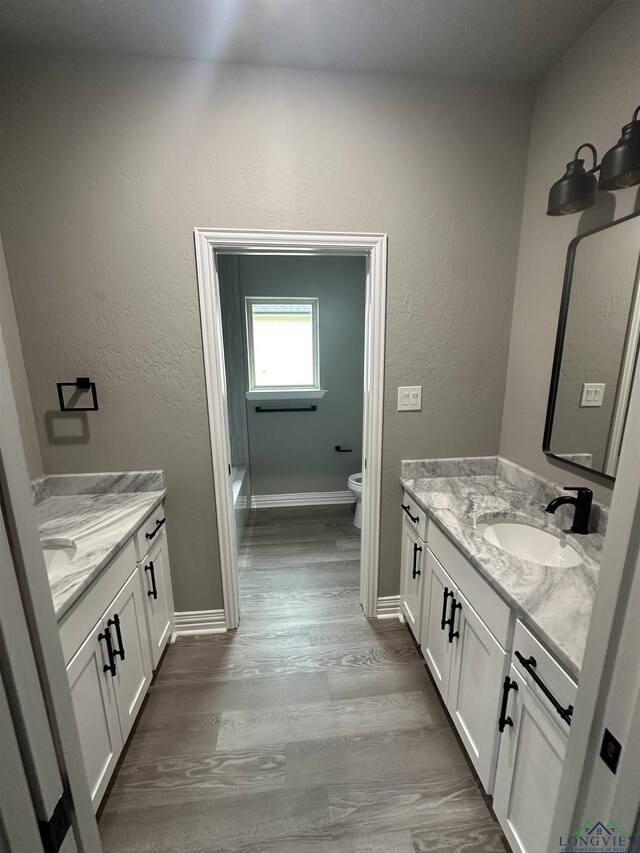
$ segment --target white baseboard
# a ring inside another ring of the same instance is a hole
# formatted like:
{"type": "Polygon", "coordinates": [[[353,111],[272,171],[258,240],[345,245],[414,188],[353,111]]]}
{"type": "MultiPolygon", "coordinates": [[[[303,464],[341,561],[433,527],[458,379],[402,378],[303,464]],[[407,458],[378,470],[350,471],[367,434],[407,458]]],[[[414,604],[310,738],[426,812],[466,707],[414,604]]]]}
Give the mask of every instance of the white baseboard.
{"type": "Polygon", "coordinates": [[[400,599],[399,595],[378,597],[377,602],[377,618],[401,618],[400,599]]]}
{"type": "Polygon", "coordinates": [[[349,490],[345,491],[283,494],[263,495],[252,495],[251,502],[252,508],[280,507],[311,506],[355,503],[355,498],[349,490]]]}
{"type": "Polygon", "coordinates": [[[175,635],[181,636],[227,632],[225,614],[223,609],[216,610],[192,611],[175,612],[175,635]]]}

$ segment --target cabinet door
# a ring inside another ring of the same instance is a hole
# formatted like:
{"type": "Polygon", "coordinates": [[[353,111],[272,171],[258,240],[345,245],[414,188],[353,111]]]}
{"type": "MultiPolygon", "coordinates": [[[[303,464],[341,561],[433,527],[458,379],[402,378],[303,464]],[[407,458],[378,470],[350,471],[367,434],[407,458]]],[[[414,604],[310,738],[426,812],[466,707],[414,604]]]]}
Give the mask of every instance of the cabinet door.
{"type": "Polygon", "coordinates": [[[139,573],[137,568],[114,600],[104,618],[105,625],[110,624],[113,641],[116,666],[116,674],[114,680],[118,711],[123,741],[126,741],[151,680],[151,664],[148,635],[139,573]],[[113,622],[116,616],[119,621],[119,635],[113,622]],[[117,655],[118,650],[122,652],[124,657],[117,655]]]}
{"type": "Polygon", "coordinates": [[[140,574],[141,578],[149,638],[152,669],[156,668],[172,630],[174,616],[173,609],[173,601],[168,558],[166,535],[163,534],[161,538],[140,565],[140,574]]]}
{"type": "Polygon", "coordinates": [[[419,537],[417,532],[407,521],[403,520],[402,531],[401,582],[401,609],[414,636],[418,641],[420,636],[424,554],[426,547],[419,537]]]}
{"type": "Polygon", "coordinates": [[[524,853],[546,853],[554,810],[557,798],[568,738],[568,727],[560,720],[556,721],[550,712],[527,686],[526,681],[511,664],[509,675],[519,689],[510,691],[507,712],[512,721],[512,726],[507,725],[501,734],[493,803],[494,809],[512,849],[524,853]],[[561,730],[560,724],[566,727],[566,731],[561,730]]]}
{"type": "Polygon", "coordinates": [[[443,625],[443,621],[450,618],[452,599],[455,592],[455,586],[448,575],[431,552],[428,549],[425,564],[425,582],[430,584],[429,596],[424,599],[428,606],[428,613],[425,617],[426,630],[422,650],[430,670],[443,698],[446,703],[451,659],[451,645],[448,639],[449,634],[448,625],[443,625]]]}
{"type": "Polygon", "coordinates": [[[97,809],[115,766],[123,744],[119,721],[113,678],[110,672],[104,672],[104,666],[109,663],[104,640],[98,639],[103,633],[103,623],[99,622],[66,667],[89,787],[93,805],[97,809]]]}
{"type": "Polygon", "coordinates": [[[455,590],[456,603],[460,605],[456,612],[455,632],[459,635],[453,639],[451,666],[447,703],[448,709],[486,792],[491,795],[494,780],[498,743],[498,719],[502,694],[502,685],[507,665],[507,654],[459,590],[455,590]]]}

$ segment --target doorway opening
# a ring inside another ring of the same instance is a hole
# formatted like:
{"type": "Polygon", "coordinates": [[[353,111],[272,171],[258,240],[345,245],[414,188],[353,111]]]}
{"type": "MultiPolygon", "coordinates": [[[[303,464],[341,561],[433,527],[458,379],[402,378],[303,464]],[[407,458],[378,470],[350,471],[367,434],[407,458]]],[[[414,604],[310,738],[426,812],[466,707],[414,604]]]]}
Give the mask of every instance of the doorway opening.
{"type": "Polygon", "coordinates": [[[253,506],[283,506],[307,502],[336,504],[322,511],[345,515],[346,504],[356,503],[348,476],[362,474],[359,598],[365,617],[377,616],[386,278],[386,235],[300,232],[262,232],[195,229],[197,268],[225,615],[226,629],[238,627],[240,615],[238,576],[240,535],[253,492],[253,506]],[[293,286],[306,258],[312,266],[333,265],[333,272],[352,270],[348,298],[357,307],[359,298],[361,331],[353,323],[352,346],[358,345],[359,354],[345,373],[346,397],[338,375],[333,390],[322,386],[332,347],[331,334],[341,328],[329,298],[310,292],[312,276],[293,286]],[[321,420],[307,421],[319,412],[330,413],[333,406],[337,429],[352,436],[333,440],[329,466],[325,445],[315,463],[321,471],[315,481],[326,488],[304,488],[305,469],[295,455],[305,452],[305,435],[309,453],[319,443],[314,434],[319,428],[326,446],[327,429],[321,420]],[[348,394],[359,366],[360,390],[356,395],[362,423],[354,427],[353,412],[354,393],[348,394]],[[242,333],[224,335],[225,316],[242,325],[242,333]],[[250,435],[254,437],[254,483],[249,462],[250,435]],[[297,442],[287,438],[286,433],[297,429],[297,442]],[[234,382],[233,372],[242,375],[242,386],[234,382]],[[359,440],[353,440],[353,429],[359,429],[359,440]]]}

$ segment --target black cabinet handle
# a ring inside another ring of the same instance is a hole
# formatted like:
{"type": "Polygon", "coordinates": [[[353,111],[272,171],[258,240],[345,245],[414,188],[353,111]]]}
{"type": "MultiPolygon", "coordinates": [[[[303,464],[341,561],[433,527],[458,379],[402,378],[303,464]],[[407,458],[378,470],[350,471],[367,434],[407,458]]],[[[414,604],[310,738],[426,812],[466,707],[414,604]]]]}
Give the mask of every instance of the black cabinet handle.
{"type": "Polygon", "coordinates": [[[156,519],[156,526],[152,532],[147,532],[145,535],[147,540],[151,540],[155,537],[166,521],[166,517],[160,519],[156,519]]]}
{"type": "Polygon", "coordinates": [[[421,575],[421,570],[416,568],[418,552],[422,552],[422,547],[414,543],[413,550],[413,568],[412,575],[413,579],[421,575]]]}
{"type": "Polygon", "coordinates": [[[401,504],[402,508],[408,516],[412,522],[417,524],[419,521],[419,516],[413,516],[410,511],[410,506],[408,505],[401,504]]]}
{"type": "Polygon", "coordinates": [[[112,646],[110,629],[107,627],[104,632],[98,635],[98,641],[105,641],[109,663],[103,665],[103,673],[110,672],[113,678],[116,674],[116,664],[114,660],[114,654],[112,646]]]}
{"type": "Polygon", "coordinates": [[[158,596],[155,575],[155,571],[154,562],[150,560],[150,563],[144,567],[145,572],[150,572],[152,589],[146,593],[149,597],[153,597],[155,601],[158,596]]]}
{"type": "Polygon", "coordinates": [[[339,453],[350,453],[352,452],[352,448],[344,448],[340,445],[335,445],[337,446],[334,446],[335,451],[339,453]]]}
{"type": "Polygon", "coordinates": [[[115,627],[117,640],[118,644],[118,648],[113,650],[113,656],[119,656],[123,661],[125,658],[125,653],[122,635],[120,625],[120,620],[118,614],[114,614],[113,618],[108,620],[107,626],[113,625],[115,627]]]}
{"type": "Polygon", "coordinates": [[[455,614],[457,609],[462,609],[462,604],[456,601],[454,596],[451,603],[450,619],[448,621],[449,629],[449,633],[448,640],[451,645],[453,643],[453,639],[459,637],[459,632],[454,630],[455,618],[455,614]]]}
{"type": "Polygon", "coordinates": [[[515,651],[515,655],[522,666],[530,675],[550,702],[561,718],[570,726],[574,709],[573,705],[569,705],[566,709],[561,705],[556,698],[537,673],[535,668],[537,665],[536,659],[532,656],[525,658],[519,651],[515,651]]]}
{"type": "Polygon", "coordinates": [[[503,684],[503,692],[501,709],[498,724],[498,729],[501,734],[506,726],[513,726],[513,721],[511,717],[506,715],[509,693],[511,689],[518,691],[518,684],[510,679],[507,675],[503,684]]]}
{"type": "Polygon", "coordinates": [[[449,596],[453,597],[454,593],[445,586],[443,596],[443,603],[441,621],[441,630],[445,630],[445,627],[449,624],[446,618],[447,602],[449,596]]]}

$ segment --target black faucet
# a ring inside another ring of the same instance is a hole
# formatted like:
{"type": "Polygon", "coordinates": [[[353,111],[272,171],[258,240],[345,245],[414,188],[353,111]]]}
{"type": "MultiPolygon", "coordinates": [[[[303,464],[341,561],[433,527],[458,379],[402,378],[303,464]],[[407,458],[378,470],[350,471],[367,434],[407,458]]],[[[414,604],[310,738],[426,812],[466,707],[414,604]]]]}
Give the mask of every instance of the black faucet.
{"type": "Polygon", "coordinates": [[[576,497],[562,496],[553,499],[547,506],[545,511],[549,513],[555,513],[558,507],[565,504],[573,504],[575,508],[574,520],[571,529],[572,532],[578,534],[589,534],[589,524],[593,493],[591,489],[584,487],[564,487],[565,491],[574,491],[577,493],[576,497]]]}

